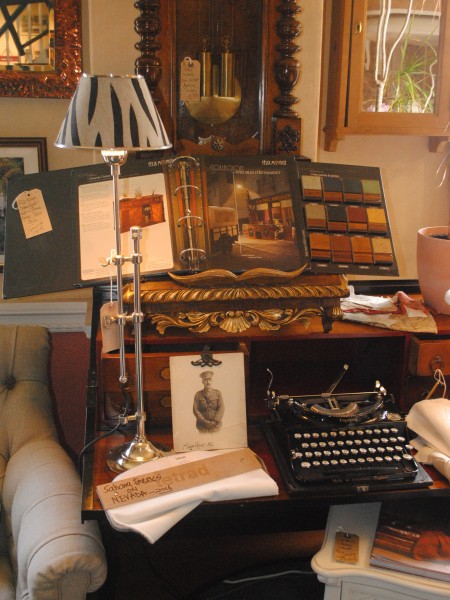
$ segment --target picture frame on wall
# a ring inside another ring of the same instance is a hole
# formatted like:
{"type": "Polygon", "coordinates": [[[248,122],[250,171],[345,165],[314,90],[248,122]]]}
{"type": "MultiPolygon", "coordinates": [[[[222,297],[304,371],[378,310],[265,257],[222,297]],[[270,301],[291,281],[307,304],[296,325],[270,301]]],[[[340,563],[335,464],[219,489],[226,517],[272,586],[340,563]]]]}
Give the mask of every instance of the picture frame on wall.
{"type": "Polygon", "coordinates": [[[6,189],[8,180],[14,177],[34,173],[48,171],[46,138],[42,137],[0,137],[0,271],[3,271],[5,248],[6,214],[6,189]]]}
{"type": "Polygon", "coordinates": [[[239,352],[223,353],[214,353],[214,364],[210,365],[199,364],[198,355],[179,355],[170,357],[170,373],[172,416],[174,449],[177,453],[198,450],[215,450],[247,447],[246,396],[244,354],[239,352]]]}

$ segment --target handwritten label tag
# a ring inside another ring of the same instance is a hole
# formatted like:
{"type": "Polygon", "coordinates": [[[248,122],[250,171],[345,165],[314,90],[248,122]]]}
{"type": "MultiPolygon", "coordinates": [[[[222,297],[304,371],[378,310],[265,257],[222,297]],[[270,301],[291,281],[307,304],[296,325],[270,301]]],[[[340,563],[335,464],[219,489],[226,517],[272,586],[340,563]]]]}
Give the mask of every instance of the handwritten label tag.
{"type": "Polygon", "coordinates": [[[180,79],[180,101],[193,102],[200,100],[200,62],[197,60],[193,60],[188,57],[181,62],[180,79]]]}
{"type": "Polygon", "coordinates": [[[254,470],[261,468],[261,464],[255,454],[248,448],[243,448],[235,451],[206,458],[202,460],[187,462],[171,467],[97,486],[97,493],[105,510],[127,505],[162,496],[254,470]]]}
{"type": "Polygon", "coordinates": [[[106,354],[107,353],[118,349],[120,345],[119,326],[117,322],[113,320],[118,316],[118,304],[116,300],[103,305],[100,310],[100,320],[102,340],[102,352],[106,354]]]}
{"type": "Polygon", "coordinates": [[[17,205],[24,230],[27,239],[53,230],[52,228],[43,196],[41,190],[37,189],[30,190],[22,192],[15,200],[15,204],[17,205]]]}
{"type": "Polygon", "coordinates": [[[337,531],[335,537],[334,558],[337,562],[341,562],[355,564],[358,562],[359,554],[359,535],[349,533],[342,531],[337,531]]]}

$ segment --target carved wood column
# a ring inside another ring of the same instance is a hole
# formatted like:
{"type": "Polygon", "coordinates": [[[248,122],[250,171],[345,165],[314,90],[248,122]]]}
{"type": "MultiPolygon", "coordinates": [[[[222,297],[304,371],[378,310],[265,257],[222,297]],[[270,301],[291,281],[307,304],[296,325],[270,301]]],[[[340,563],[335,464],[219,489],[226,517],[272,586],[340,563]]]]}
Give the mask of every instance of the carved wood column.
{"type": "Polygon", "coordinates": [[[139,9],[139,15],[135,20],[134,26],[136,33],[140,36],[141,40],[135,44],[135,48],[142,54],[135,60],[136,73],[145,77],[149,89],[156,104],[160,102],[161,98],[157,88],[162,74],[162,62],[156,53],[162,48],[156,37],[161,33],[160,0],[139,0],[134,3],[135,8],[139,9]]]}
{"type": "Polygon", "coordinates": [[[304,10],[299,7],[296,0],[281,0],[276,9],[281,15],[276,24],[276,31],[280,40],[275,49],[281,56],[275,60],[274,75],[280,92],[273,100],[280,106],[274,113],[274,149],[276,153],[287,153],[300,154],[301,120],[297,113],[292,107],[299,100],[292,92],[301,75],[301,63],[293,56],[298,53],[301,48],[295,41],[302,31],[302,26],[296,17],[304,10]]]}

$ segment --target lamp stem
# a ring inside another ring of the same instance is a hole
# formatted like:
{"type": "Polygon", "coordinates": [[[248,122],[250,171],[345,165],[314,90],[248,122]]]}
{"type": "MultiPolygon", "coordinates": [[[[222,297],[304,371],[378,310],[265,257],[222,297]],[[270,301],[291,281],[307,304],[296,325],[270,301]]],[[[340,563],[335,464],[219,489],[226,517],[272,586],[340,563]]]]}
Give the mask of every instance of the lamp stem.
{"type": "Polygon", "coordinates": [[[132,320],[134,325],[135,365],[136,412],[134,416],[127,416],[128,420],[136,420],[136,433],[134,439],[111,450],[106,461],[109,468],[118,473],[158,458],[168,453],[166,449],[159,449],[147,439],[145,431],[146,412],[144,407],[143,384],[142,335],[143,314],[141,310],[140,287],[140,265],[142,261],[142,255],[140,251],[140,240],[142,236],[142,229],[138,227],[131,227],[130,231],[133,242],[133,253],[131,257],[123,257],[121,250],[120,209],[119,182],[120,168],[127,161],[127,152],[123,150],[102,151],[103,159],[110,165],[113,182],[114,200],[114,218],[116,254],[112,259],[117,268],[117,299],[118,311],[117,320],[119,328],[120,358],[120,371],[119,380],[122,385],[128,382],[128,376],[126,372],[125,349],[125,329],[127,321],[132,320]],[[125,261],[131,261],[133,265],[134,309],[131,318],[124,314],[122,269],[125,261]]]}
{"type": "Polygon", "coordinates": [[[119,184],[120,168],[122,164],[125,164],[127,157],[127,152],[119,157],[112,155],[112,160],[110,155],[103,157],[110,165],[113,184],[113,196],[114,200],[113,204],[114,216],[115,244],[116,251],[115,262],[117,270],[116,280],[117,284],[117,297],[118,313],[117,317],[119,325],[120,373],[119,380],[122,385],[128,382],[128,376],[126,372],[125,355],[125,333],[126,315],[124,314],[122,290],[123,286],[122,269],[124,262],[121,249],[120,210],[119,184]]]}
{"type": "Polygon", "coordinates": [[[135,349],[136,379],[135,377],[137,412],[136,411],[137,428],[137,437],[142,440],[145,438],[145,425],[146,415],[144,407],[143,392],[143,372],[142,349],[142,330],[143,314],[141,310],[140,287],[140,264],[142,261],[142,255],[140,252],[140,240],[142,237],[142,229],[139,227],[131,227],[131,237],[133,241],[134,249],[132,258],[133,266],[134,304],[133,321],[134,325],[135,349]]]}

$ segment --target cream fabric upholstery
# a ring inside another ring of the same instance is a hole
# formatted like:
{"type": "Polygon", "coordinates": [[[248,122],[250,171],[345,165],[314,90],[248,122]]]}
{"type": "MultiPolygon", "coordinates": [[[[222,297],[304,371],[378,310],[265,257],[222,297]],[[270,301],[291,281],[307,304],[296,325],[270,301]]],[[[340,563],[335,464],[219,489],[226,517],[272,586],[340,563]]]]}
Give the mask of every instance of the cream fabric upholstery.
{"type": "Polygon", "coordinates": [[[0,600],[77,600],[98,589],[106,579],[106,559],[97,524],[90,522],[81,523],[81,483],[73,462],[58,443],[52,412],[52,403],[48,386],[49,335],[44,327],[0,325],[0,498],[1,502],[0,525],[0,600]]]}

